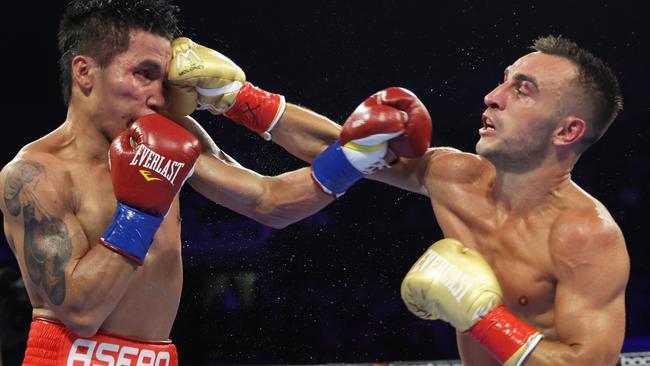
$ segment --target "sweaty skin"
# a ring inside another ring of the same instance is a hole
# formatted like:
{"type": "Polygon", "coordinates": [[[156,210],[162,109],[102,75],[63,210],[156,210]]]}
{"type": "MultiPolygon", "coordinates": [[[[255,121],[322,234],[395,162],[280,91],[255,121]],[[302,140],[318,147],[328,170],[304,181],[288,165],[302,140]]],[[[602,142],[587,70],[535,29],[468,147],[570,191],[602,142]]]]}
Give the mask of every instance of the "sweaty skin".
{"type": "MultiPolygon", "coordinates": [[[[456,239],[481,253],[494,271],[503,290],[505,306],[514,314],[540,331],[545,337],[526,360],[523,365],[614,365],[617,361],[624,337],[625,312],[624,293],[629,273],[629,258],[621,230],[603,205],[571,181],[571,171],[580,154],[575,148],[589,111],[580,107],[570,113],[563,111],[563,102],[574,96],[575,89],[570,86],[578,71],[571,62],[561,57],[535,52],[521,58],[506,70],[504,81],[485,97],[484,127],[480,129],[476,155],[448,148],[433,148],[421,159],[403,160],[392,168],[376,174],[371,178],[430,197],[434,213],[445,237],[456,239]]],[[[470,336],[459,333],[457,337],[459,351],[464,365],[473,366],[497,365],[496,361],[470,336]]]]}
{"type": "MultiPolygon", "coordinates": [[[[445,237],[456,238],[465,245],[480,252],[496,274],[504,294],[504,304],[514,314],[540,331],[546,337],[527,360],[526,365],[547,364],[585,364],[589,363],[535,363],[534,359],[544,357],[550,360],[570,360],[579,353],[593,351],[594,364],[609,364],[617,358],[624,334],[624,289],[627,278],[628,258],[620,231],[603,205],[572,182],[568,182],[551,191],[543,204],[522,207],[514,210],[495,200],[495,169],[488,161],[468,154],[457,153],[443,154],[430,160],[429,171],[444,169],[452,176],[444,177],[434,173],[427,174],[425,184],[432,197],[432,206],[445,237]],[[607,337],[594,337],[593,334],[607,334],[607,337]]],[[[458,334],[459,351],[465,365],[499,365],[471,336],[458,334]]]]}
{"type": "Polygon", "coordinates": [[[109,140],[136,118],[164,105],[161,80],[170,57],[169,42],[161,37],[140,31],[132,33],[129,51],[117,55],[105,72],[93,74],[95,81],[93,93],[104,102],[72,103],[66,122],[51,133],[25,146],[0,174],[0,188],[4,189],[3,209],[6,235],[17,258],[33,308],[33,315],[67,322],[79,333],[94,333],[86,328],[92,311],[106,318],[101,324],[102,330],[144,339],[167,339],[179,304],[182,282],[179,205],[177,196],[156,235],[143,266],[139,267],[98,245],[97,241],[111,221],[116,205],[107,158],[109,140]],[[117,121],[98,126],[87,124],[86,116],[92,116],[98,121],[104,120],[109,113],[118,117],[117,121]]]}
{"type": "MultiPolygon", "coordinates": [[[[0,204],[4,218],[4,231],[18,262],[33,309],[33,315],[58,320],[79,336],[88,337],[101,330],[115,334],[149,340],[167,340],[178,309],[182,284],[182,270],[179,203],[177,195],[156,234],[142,266],[137,266],[134,261],[96,243],[111,221],[116,205],[108,162],[109,142],[139,117],[152,113],[165,113],[168,103],[165,87],[171,51],[169,39],[132,28],[128,50],[114,56],[108,66],[99,67],[90,56],[80,55],[72,59],[73,87],[66,121],[51,133],[27,145],[0,171],[0,186],[4,198],[0,204]]],[[[220,150],[196,121],[187,117],[176,121],[201,140],[203,151],[188,182],[198,192],[216,203],[271,226],[280,228],[314,213],[332,201],[312,180],[308,167],[271,177],[263,176],[244,168],[220,150]]],[[[304,135],[331,136],[337,131],[335,124],[321,116],[289,104],[281,122],[288,124],[281,131],[297,126],[311,126],[292,136],[278,139],[292,145],[290,150],[298,156],[309,156],[319,153],[326,146],[322,143],[302,144],[295,139],[304,135]]]]}

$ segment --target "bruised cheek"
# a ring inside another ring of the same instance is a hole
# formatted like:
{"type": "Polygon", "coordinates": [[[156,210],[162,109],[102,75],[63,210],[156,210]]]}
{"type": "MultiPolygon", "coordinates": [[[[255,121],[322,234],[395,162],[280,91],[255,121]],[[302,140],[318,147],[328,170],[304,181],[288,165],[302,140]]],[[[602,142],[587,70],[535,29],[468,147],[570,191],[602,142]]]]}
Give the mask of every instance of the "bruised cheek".
{"type": "Polygon", "coordinates": [[[120,80],[118,85],[120,86],[117,90],[120,97],[127,99],[136,100],[140,98],[140,93],[138,91],[137,83],[133,77],[125,77],[120,80]]]}

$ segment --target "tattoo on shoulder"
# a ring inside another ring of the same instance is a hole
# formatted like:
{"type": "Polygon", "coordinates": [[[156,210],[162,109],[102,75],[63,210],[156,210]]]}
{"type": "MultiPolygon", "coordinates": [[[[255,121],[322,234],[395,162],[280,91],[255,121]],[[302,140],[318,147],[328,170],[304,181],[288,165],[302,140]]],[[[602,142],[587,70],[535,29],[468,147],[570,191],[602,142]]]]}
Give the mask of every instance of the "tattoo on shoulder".
{"type": "Polygon", "coordinates": [[[55,217],[43,210],[38,197],[31,193],[40,179],[46,179],[43,166],[38,162],[27,160],[16,161],[10,168],[5,179],[4,199],[10,215],[17,216],[23,213],[24,227],[24,258],[31,281],[36,285],[42,287],[49,298],[52,304],[59,305],[63,303],[66,294],[65,283],[65,268],[71,256],[72,244],[67,227],[61,218],[55,217]]]}
{"type": "Polygon", "coordinates": [[[38,177],[44,170],[43,166],[38,162],[27,160],[21,160],[12,164],[12,165],[9,169],[5,180],[4,195],[5,204],[12,216],[17,216],[21,213],[20,194],[26,186],[31,185],[36,183],[38,177]]]}

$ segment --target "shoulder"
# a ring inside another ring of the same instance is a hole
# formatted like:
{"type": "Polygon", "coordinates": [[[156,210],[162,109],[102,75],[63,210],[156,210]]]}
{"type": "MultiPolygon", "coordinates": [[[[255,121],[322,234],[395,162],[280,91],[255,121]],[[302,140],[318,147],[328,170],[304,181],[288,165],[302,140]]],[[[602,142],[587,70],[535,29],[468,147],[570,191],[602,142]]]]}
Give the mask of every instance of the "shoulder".
{"type": "Polygon", "coordinates": [[[432,180],[453,183],[474,183],[478,181],[488,181],[493,178],[495,173],[493,165],[485,159],[475,154],[467,153],[456,149],[445,147],[432,149],[427,168],[427,177],[432,180]]]}
{"type": "Polygon", "coordinates": [[[30,149],[28,145],[20,151],[13,160],[6,164],[0,172],[0,188],[3,194],[3,199],[0,203],[3,212],[12,216],[17,216],[20,212],[20,204],[21,196],[27,195],[43,201],[61,202],[63,189],[66,179],[66,172],[65,163],[50,153],[30,149]]]}
{"type": "Polygon", "coordinates": [[[613,275],[617,273],[626,278],[629,271],[629,259],[622,231],[604,206],[591,197],[588,204],[563,210],[553,222],[549,238],[550,252],[552,259],[560,275],[573,275],[578,268],[594,271],[607,271],[613,275]]]}

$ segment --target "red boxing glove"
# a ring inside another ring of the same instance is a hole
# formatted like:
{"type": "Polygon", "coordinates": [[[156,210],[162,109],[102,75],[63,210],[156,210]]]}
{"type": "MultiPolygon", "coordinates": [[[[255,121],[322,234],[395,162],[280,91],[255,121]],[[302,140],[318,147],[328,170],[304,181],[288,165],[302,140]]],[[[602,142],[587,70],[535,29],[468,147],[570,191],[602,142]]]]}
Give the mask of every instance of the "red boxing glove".
{"type": "Polygon", "coordinates": [[[348,118],[342,127],[340,139],[336,141],[314,159],[312,163],[312,176],[325,193],[339,196],[365,175],[373,173],[391,165],[385,159],[390,141],[405,133],[405,129],[409,119],[407,111],[385,103],[386,94],[404,94],[409,92],[399,88],[389,88],[372,95],[359,105],[348,118]]]}
{"type": "MultiPolygon", "coordinates": [[[[408,117],[401,125],[402,134],[389,140],[389,148],[398,156],[409,158],[416,158],[422,156],[430,145],[432,128],[432,124],[430,116],[425,106],[413,93],[406,89],[398,87],[390,87],[374,94],[364,102],[360,108],[363,106],[381,105],[399,110],[405,112],[408,117]]],[[[350,124],[350,128],[343,127],[341,134],[341,140],[342,144],[349,140],[356,139],[359,134],[364,133],[365,129],[376,129],[376,123],[367,123],[361,126],[350,124]]],[[[382,132],[396,132],[396,128],[392,127],[388,130],[382,132]]],[[[354,111],[352,118],[358,111],[354,111]]],[[[381,123],[380,119],[376,122],[381,123]]]]}
{"type": "Polygon", "coordinates": [[[114,140],[110,148],[110,158],[112,181],[116,198],[119,202],[157,216],[163,216],[167,213],[174,197],[178,192],[186,179],[190,176],[195,163],[201,152],[201,145],[196,137],[172,121],[158,114],[151,114],[142,117],[137,120],[114,140]]]}
{"type": "Polygon", "coordinates": [[[361,141],[373,140],[363,144],[367,146],[374,145],[388,140],[403,133],[405,124],[409,118],[406,112],[392,106],[382,103],[382,96],[388,89],[376,93],[369,97],[357,107],[347,119],[343,125],[340,134],[341,145],[344,145],[351,141],[358,143],[361,141]]]}
{"type": "Polygon", "coordinates": [[[245,126],[261,135],[265,140],[271,140],[270,132],[284,112],[286,105],[284,96],[277,94],[268,92],[254,86],[250,82],[246,82],[239,91],[234,104],[224,115],[230,119],[245,126]]]}

